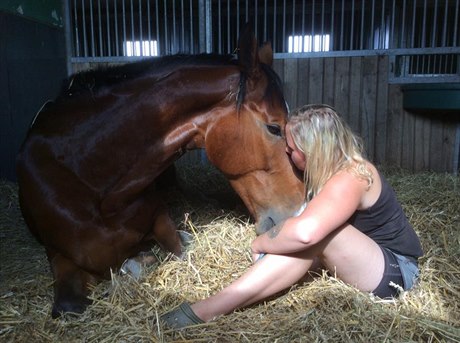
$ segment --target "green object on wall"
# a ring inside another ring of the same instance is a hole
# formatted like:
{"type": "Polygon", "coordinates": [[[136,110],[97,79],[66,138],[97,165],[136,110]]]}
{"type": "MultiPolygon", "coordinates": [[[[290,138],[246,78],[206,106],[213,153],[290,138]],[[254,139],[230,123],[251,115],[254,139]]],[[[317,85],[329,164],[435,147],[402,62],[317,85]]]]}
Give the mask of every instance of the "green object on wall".
{"type": "Polygon", "coordinates": [[[403,106],[405,109],[428,110],[444,110],[451,111],[449,110],[460,111],[460,84],[456,83],[449,84],[448,82],[444,84],[416,84],[403,87],[403,106]]]}
{"type": "Polygon", "coordinates": [[[63,25],[62,2],[59,0],[0,0],[0,9],[23,17],[41,22],[53,26],[62,27],[63,25]]]}

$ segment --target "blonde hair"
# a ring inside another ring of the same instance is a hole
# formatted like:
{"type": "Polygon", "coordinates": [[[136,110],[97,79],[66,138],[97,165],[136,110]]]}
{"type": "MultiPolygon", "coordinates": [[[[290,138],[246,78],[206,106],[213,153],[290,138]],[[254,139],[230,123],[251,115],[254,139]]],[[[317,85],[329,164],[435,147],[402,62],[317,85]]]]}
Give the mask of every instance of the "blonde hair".
{"type": "Polygon", "coordinates": [[[306,200],[309,201],[318,194],[326,182],[336,173],[341,170],[347,169],[368,182],[368,188],[373,182],[372,173],[367,169],[365,160],[363,156],[363,145],[361,139],[353,133],[351,129],[332,107],[320,104],[302,106],[292,111],[289,115],[288,127],[291,133],[294,143],[298,149],[304,153],[307,163],[303,176],[306,190],[306,200]]]}

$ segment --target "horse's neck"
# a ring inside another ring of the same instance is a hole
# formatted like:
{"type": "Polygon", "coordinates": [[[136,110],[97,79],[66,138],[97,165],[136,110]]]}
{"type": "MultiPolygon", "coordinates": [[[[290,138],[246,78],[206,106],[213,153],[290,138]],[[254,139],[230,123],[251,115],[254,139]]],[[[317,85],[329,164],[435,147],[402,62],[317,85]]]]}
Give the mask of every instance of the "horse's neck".
{"type": "Polygon", "coordinates": [[[236,73],[234,67],[223,73],[219,67],[219,72],[212,68],[204,68],[204,70],[193,70],[181,71],[178,75],[177,79],[171,79],[169,86],[171,90],[179,84],[183,85],[186,79],[186,87],[179,87],[181,91],[167,101],[173,105],[174,110],[168,114],[170,121],[173,125],[164,138],[163,143],[166,147],[171,147],[174,151],[178,151],[179,149],[188,150],[200,148],[204,148],[204,141],[207,128],[224,115],[235,110],[236,102],[236,96],[238,89],[239,73],[236,73]]]}

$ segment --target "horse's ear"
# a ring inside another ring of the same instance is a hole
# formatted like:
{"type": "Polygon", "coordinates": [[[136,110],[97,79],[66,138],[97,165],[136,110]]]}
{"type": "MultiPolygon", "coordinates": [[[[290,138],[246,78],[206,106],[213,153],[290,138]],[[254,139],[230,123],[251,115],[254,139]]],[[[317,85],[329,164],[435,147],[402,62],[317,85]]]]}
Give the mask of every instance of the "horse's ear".
{"type": "Polygon", "coordinates": [[[273,62],[273,51],[270,42],[265,42],[258,52],[259,61],[269,66],[272,66],[273,62]]]}
{"type": "Polygon", "coordinates": [[[238,63],[244,73],[252,74],[256,69],[258,64],[257,41],[255,36],[249,24],[246,24],[242,31],[240,35],[238,47],[238,63]]]}

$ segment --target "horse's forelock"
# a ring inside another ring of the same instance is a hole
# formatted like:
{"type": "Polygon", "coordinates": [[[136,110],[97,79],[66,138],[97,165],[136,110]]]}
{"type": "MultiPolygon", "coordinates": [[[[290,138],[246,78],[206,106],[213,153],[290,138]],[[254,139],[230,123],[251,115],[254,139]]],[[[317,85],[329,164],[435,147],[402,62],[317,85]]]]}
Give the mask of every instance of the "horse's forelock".
{"type": "MultiPolygon", "coordinates": [[[[268,80],[268,84],[263,97],[271,99],[275,94],[279,94],[282,98],[280,99],[287,109],[287,104],[285,101],[282,89],[282,83],[280,78],[276,72],[269,66],[265,64],[261,63],[260,65],[268,80]]],[[[239,113],[241,107],[244,101],[246,95],[247,89],[246,87],[248,76],[247,72],[241,71],[240,76],[239,87],[237,97],[237,112],[239,113]]]]}

